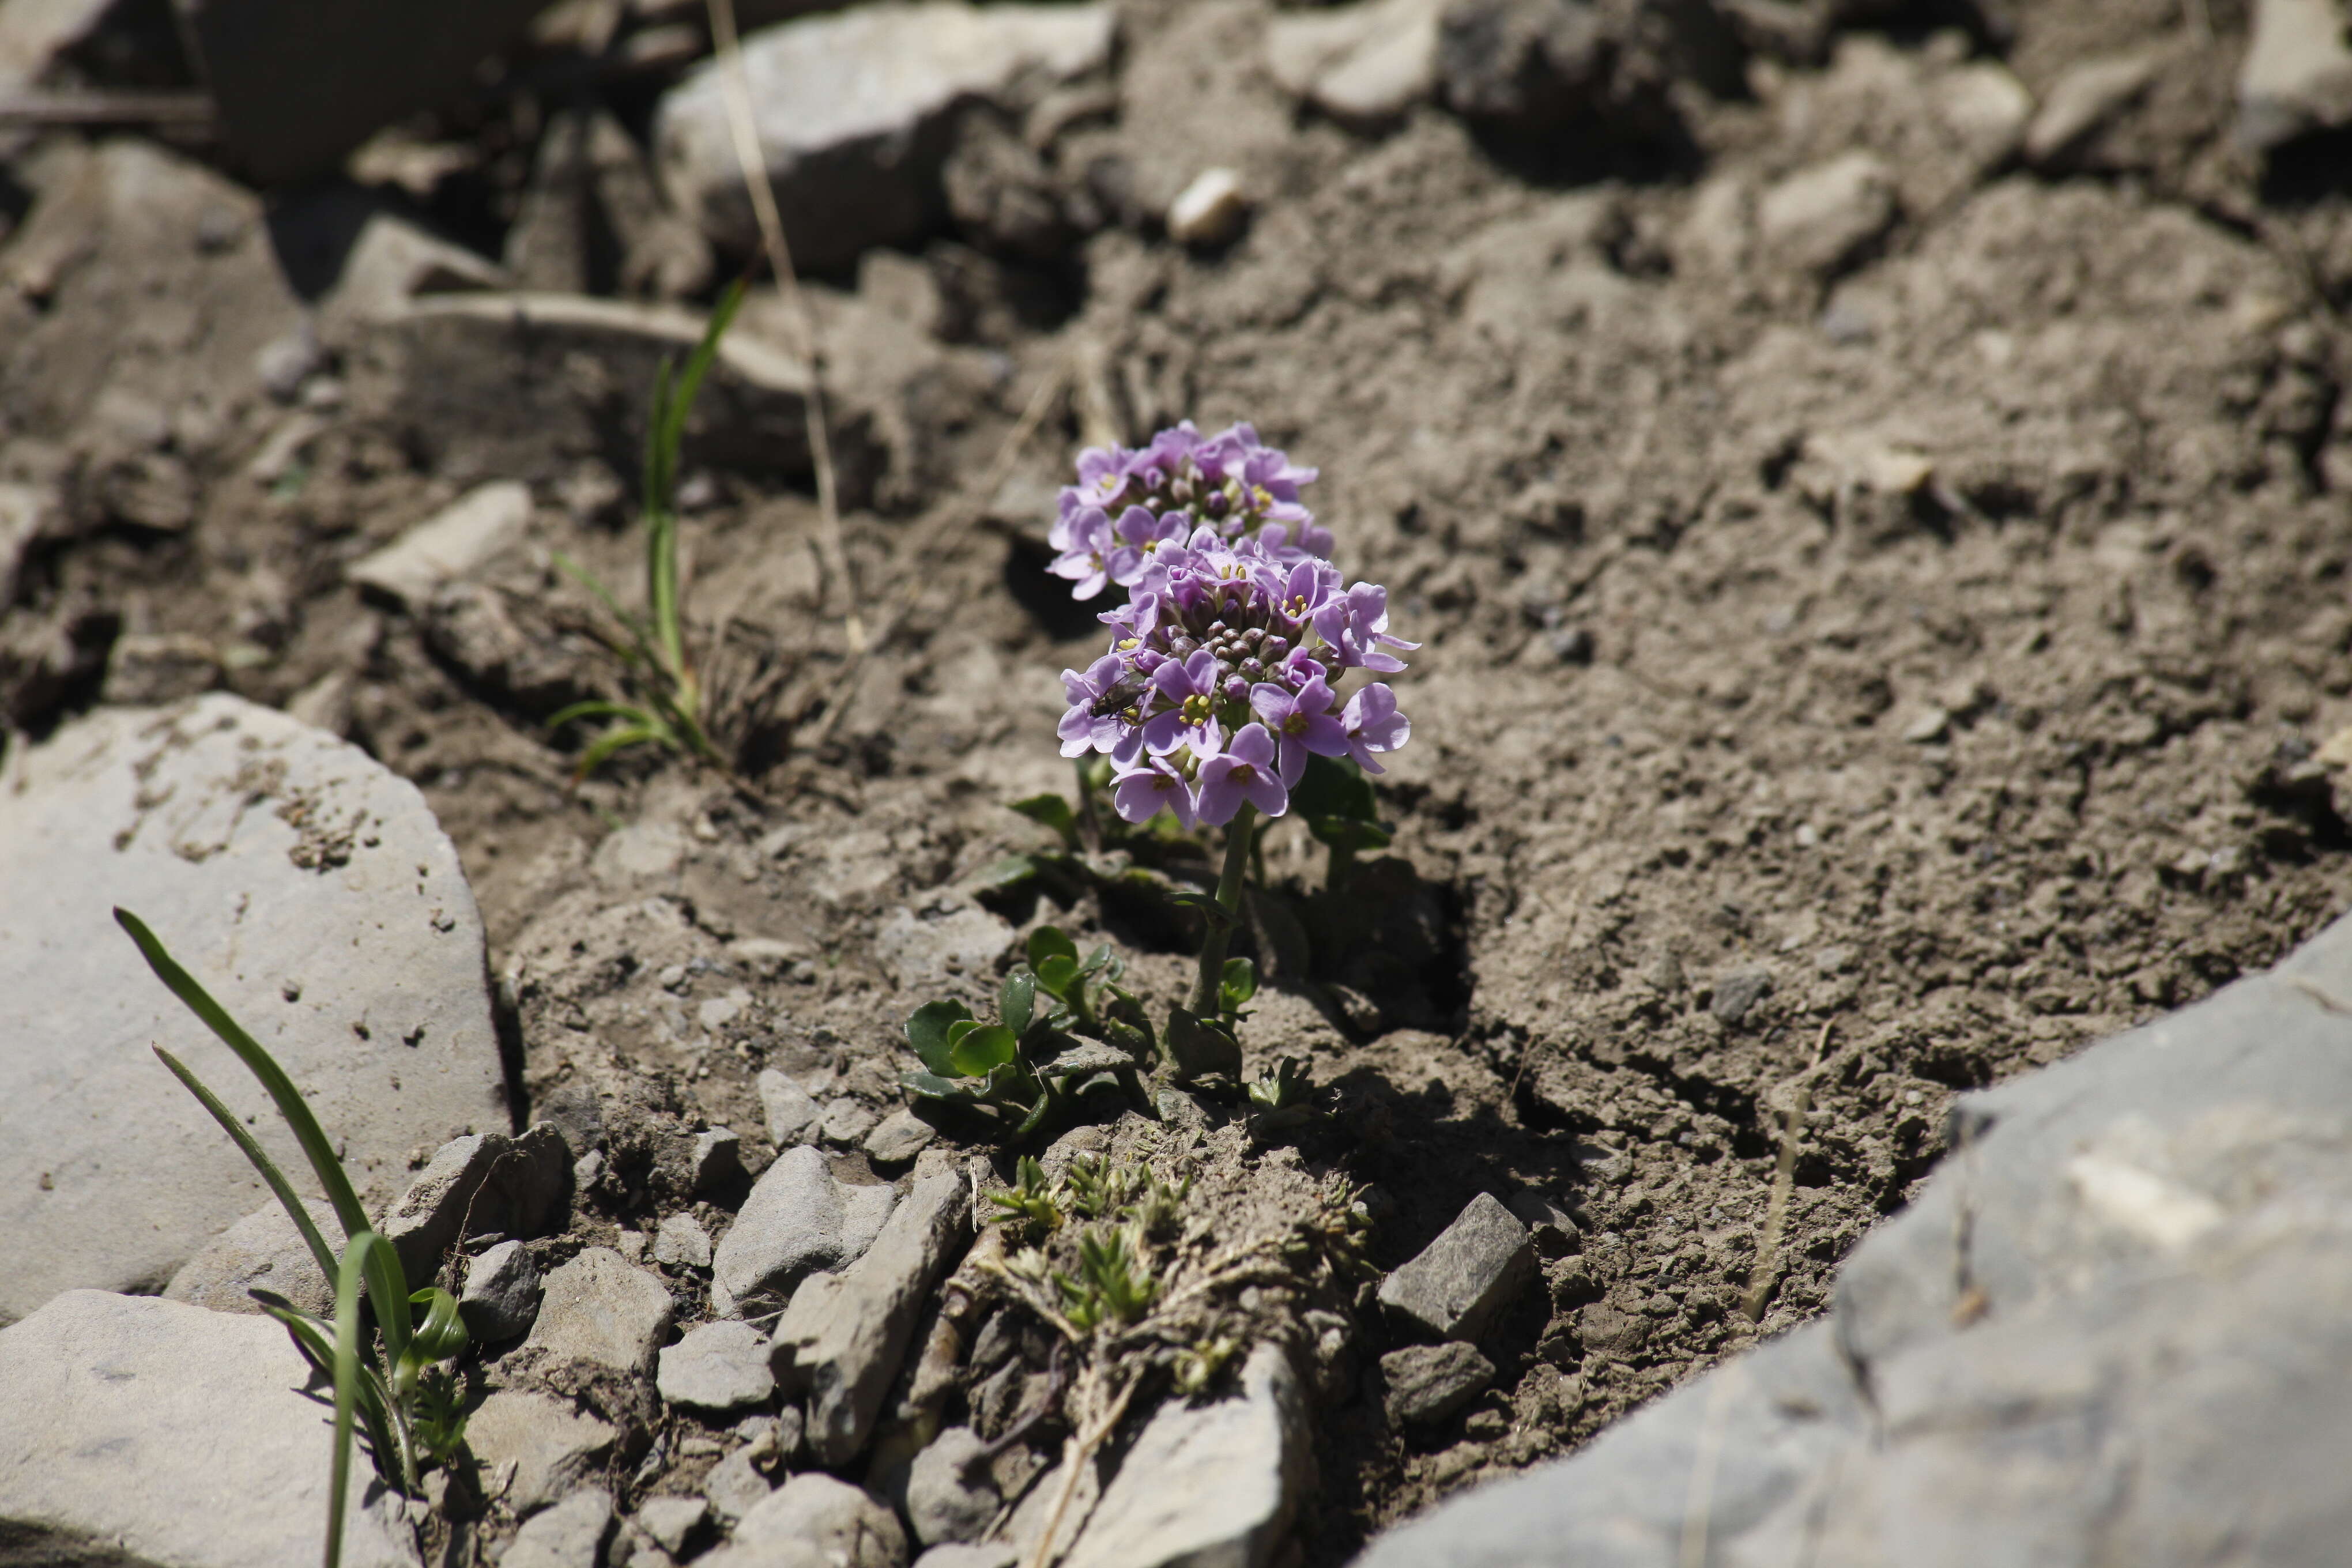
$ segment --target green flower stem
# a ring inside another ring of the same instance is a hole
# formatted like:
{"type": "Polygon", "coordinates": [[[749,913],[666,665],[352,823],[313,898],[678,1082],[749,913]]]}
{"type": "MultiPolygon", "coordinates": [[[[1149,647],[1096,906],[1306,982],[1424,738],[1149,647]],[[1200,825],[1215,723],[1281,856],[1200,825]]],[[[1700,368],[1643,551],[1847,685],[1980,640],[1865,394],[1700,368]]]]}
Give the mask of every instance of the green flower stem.
{"type": "MultiPolygon", "coordinates": [[[[1228,828],[1223,866],[1215,896],[1219,907],[1237,921],[1241,892],[1253,839],[1254,806],[1244,800],[1228,828]]],[[[1213,1020],[1218,1015],[1223,969],[1232,924],[1212,921],[1204,941],[1192,1011],[1198,1017],[1213,1020]]]]}

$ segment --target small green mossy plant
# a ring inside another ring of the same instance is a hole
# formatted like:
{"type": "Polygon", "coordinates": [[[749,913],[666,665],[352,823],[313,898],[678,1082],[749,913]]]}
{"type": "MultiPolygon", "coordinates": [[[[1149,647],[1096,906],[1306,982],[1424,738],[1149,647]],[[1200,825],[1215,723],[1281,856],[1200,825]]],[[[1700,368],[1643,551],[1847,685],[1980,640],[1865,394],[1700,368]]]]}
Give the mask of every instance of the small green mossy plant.
{"type": "Polygon", "coordinates": [[[582,719],[611,721],[583,750],[574,774],[583,779],[615,753],[650,743],[724,769],[728,763],[710,735],[706,694],[686,645],[676,495],[684,429],[701,385],[745,295],[745,283],[740,280],[726,291],[709,316],[703,336],[680,369],[666,358],[657,373],[644,461],[641,513],[646,546],[646,610],[641,616],[625,611],[602,581],[566,556],[556,556],[559,566],[594,595],[619,626],[600,635],[621,663],[631,695],[622,700],[597,699],[569,705],[547,720],[552,731],[582,719]]]}
{"type": "Polygon", "coordinates": [[[1041,927],[1027,940],[1027,962],[1008,973],[998,991],[998,1023],[982,1023],[962,1002],[940,1000],[924,1005],[907,1019],[904,1032],[924,1069],[902,1074],[902,1083],[916,1098],[947,1117],[961,1119],[994,1142],[1013,1146],[1027,1141],[1088,1090],[1108,1081],[1147,1106],[1136,1074],[1157,1055],[1158,1042],[1140,1001],[1118,984],[1125,966],[1106,943],[1081,959],[1073,942],[1055,927],[1041,927]]]}
{"type": "Polygon", "coordinates": [[[283,1205],[325,1277],[335,1285],[335,1313],[331,1323],[303,1312],[280,1298],[255,1292],[264,1310],[283,1324],[310,1366],[334,1387],[333,1456],[323,1563],[332,1568],[340,1563],[355,1426],[363,1429],[380,1477],[403,1494],[416,1495],[425,1469],[448,1463],[463,1441],[465,1422],[453,1363],[470,1343],[455,1295],[433,1285],[411,1292],[394,1247],[373,1228],[330,1140],[284,1068],[176,962],[142,920],[119,907],[113,913],[160,981],[238,1058],[266,1090],[299,1145],[346,1237],[338,1256],[289,1182],[237,1117],[193,1071],[158,1045],[154,1053],[224,1129],[283,1205]]]}

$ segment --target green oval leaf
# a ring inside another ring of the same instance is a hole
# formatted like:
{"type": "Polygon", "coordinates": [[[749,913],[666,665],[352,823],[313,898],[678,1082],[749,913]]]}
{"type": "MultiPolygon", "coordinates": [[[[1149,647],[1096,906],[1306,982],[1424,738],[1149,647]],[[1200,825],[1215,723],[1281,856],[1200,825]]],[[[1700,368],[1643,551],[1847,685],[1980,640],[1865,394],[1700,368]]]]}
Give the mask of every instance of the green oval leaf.
{"type": "Polygon", "coordinates": [[[1017,970],[1006,976],[999,991],[1000,1017],[1003,1026],[1019,1036],[1026,1033],[1034,1016],[1036,976],[1027,970],[1017,970]]]}
{"type": "Polygon", "coordinates": [[[1037,981],[1050,994],[1066,998],[1080,976],[1077,962],[1074,955],[1056,953],[1049,956],[1036,965],[1037,981]]]}
{"type": "Polygon", "coordinates": [[[1223,972],[1221,988],[1222,1010],[1229,1013],[1237,1011],[1253,998],[1259,984],[1254,963],[1246,958],[1234,958],[1226,961],[1223,972]]]}
{"type": "Polygon", "coordinates": [[[948,1057],[950,1047],[948,1032],[956,1022],[971,1019],[970,1009],[959,1002],[942,1000],[929,1003],[911,1015],[905,1025],[906,1037],[915,1052],[934,1073],[950,1077],[954,1072],[948,1057]]]}
{"type": "Polygon", "coordinates": [[[1026,952],[1032,968],[1042,974],[1045,960],[1055,956],[1066,956],[1075,963],[1077,951],[1073,942],[1056,927],[1044,926],[1032,932],[1026,942],[1026,952]]]}
{"type": "Polygon", "coordinates": [[[960,1083],[951,1079],[923,1071],[911,1071],[901,1074],[901,1085],[918,1097],[950,1100],[969,1100],[971,1097],[971,1086],[960,1083]]]}
{"type": "Polygon", "coordinates": [[[1013,1061],[1017,1054],[1017,1038],[1012,1029],[1000,1026],[973,1028],[963,1034],[950,1050],[950,1062],[960,1075],[973,1078],[986,1078],[997,1068],[1013,1061]]]}

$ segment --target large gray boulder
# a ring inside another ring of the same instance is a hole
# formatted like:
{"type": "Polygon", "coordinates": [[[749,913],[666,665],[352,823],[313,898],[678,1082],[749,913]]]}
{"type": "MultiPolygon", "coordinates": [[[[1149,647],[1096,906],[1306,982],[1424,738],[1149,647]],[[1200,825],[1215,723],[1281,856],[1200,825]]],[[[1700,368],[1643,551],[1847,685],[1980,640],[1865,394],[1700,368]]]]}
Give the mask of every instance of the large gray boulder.
{"type": "MultiPolygon", "coordinates": [[[[0,1333],[0,1563],[169,1564],[173,1568],[310,1568],[320,1561],[331,1475],[331,1405],[304,1392],[310,1371],[280,1326],[264,1318],[224,1314],[158,1299],[70,1289],[0,1333]]],[[[352,1568],[410,1568],[420,1561],[414,1534],[362,1458],[357,1458],[341,1557],[352,1568]]]]}
{"type": "Polygon", "coordinates": [[[1575,1458],[1467,1495],[1378,1541],[1360,1561],[1367,1568],[1694,1562],[1835,1568],[1962,1562],[2025,1564],[2337,1562],[2352,1529],[2352,1268],[2341,1216],[2352,1211],[2352,921],[2340,921],[2273,970],[2047,1069],[1961,1100],[1954,1111],[1955,1152],[1913,1207],[1865,1238],[1841,1272],[1833,1316],[1769,1343],[1612,1428],[1575,1458]]]}
{"type": "MultiPolygon", "coordinates": [[[[953,0],[916,5],[884,3],[810,17],[752,34],[741,48],[760,145],[794,260],[817,270],[846,264],[869,246],[915,238],[946,214],[940,176],[951,137],[954,110],[977,99],[1016,109],[1041,87],[1108,65],[1115,27],[1111,8],[1103,5],[965,5],[953,0]]],[[[656,152],[672,204],[694,215],[714,241],[744,251],[759,240],[730,127],[721,67],[713,61],[697,69],[661,100],[656,123],[656,152]]]]}
{"type": "Polygon", "coordinates": [[[205,1244],[271,1198],[227,1136],[150,1052],[151,1042],[172,1050],[241,1115],[287,1173],[307,1188],[308,1168],[264,1093],[231,1054],[152,977],[110,913],[117,904],[135,911],[300,1085],[372,1211],[402,1192],[412,1150],[509,1124],[485,974],[482,925],[455,851],[415,789],[351,744],[225,693],[164,710],[104,710],[62,729],[45,746],[11,750],[0,790],[0,1323],[22,1317],[68,1288],[157,1290],[205,1244]]]}

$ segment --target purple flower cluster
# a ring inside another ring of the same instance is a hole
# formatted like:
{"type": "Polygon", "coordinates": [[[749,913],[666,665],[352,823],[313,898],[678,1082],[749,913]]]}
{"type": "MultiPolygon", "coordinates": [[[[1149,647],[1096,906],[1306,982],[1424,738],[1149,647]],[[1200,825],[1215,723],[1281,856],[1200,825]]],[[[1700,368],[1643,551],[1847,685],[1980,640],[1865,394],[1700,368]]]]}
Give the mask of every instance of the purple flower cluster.
{"type": "Polygon", "coordinates": [[[1362,583],[1346,586],[1330,563],[1289,545],[1269,520],[1257,536],[1229,536],[1213,521],[1157,542],[1132,580],[1129,604],[1099,617],[1116,629],[1112,649],[1085,670],[1063,672],[1069,708],[1058,729],[1065,756],[1106,752],[1114,763],[1113,802],[1123,819],[1140,824],[1165,807],[1184,826],[1229,823],[1245,801],[1270,816],[1282,815],[1310,756],[1351,757],[1371,773],[1383,771],[1376,756],[1404,745],[1411,729],[1388,686],[1374,681],[1342,700],[1338,688],[1352,670],[1387,674],[1405,668],[1395,653],[1418,647],[1390,634],[1385,588],[1362,583]]]}
{"type": "Polygon", "coordinates": [[[1057,553],[1050,570],[1074,582],[1074,598],[1092,599],[1112,584],[1132,588],[1142,581],[1157,551],[1185,542],[1204,527],[1223,540],[1253,539],[1279,562],[1328,558],[1333,538],[1298,500],[1298,487],[1316,479],[1318,470],[1293,466],[1283,452],[1262,445],[1246,422],[1204,437],[1187,421],[1160,432],[1140,450],[1119,447],[1087,448],[1078,458],[1079,483],[1063,489],[1049,541],[1057,553]]]}

